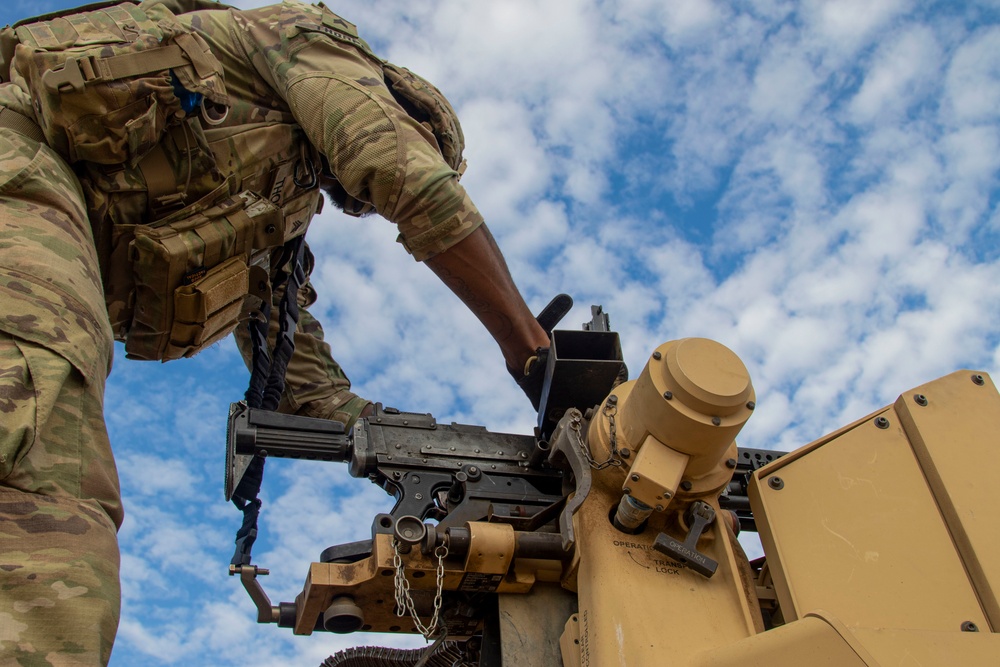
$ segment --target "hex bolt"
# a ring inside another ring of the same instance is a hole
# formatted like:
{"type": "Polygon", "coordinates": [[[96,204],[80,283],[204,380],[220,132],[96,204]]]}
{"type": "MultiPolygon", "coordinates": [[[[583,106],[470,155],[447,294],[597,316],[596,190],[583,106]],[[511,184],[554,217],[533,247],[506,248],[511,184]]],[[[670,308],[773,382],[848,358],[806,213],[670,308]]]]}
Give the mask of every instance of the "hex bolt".
{"type": "Polygon", "coordinates": [[[747,409],[751,410],[755,410],[756,405],[754,401],[748,401],[746,404],[747,409]]]}
{"type": "Polygon", "coordinates": [[[974,384],[981,386],[985,384],[985,381],[983,375],[977,373],[972,375],[972,380],[974,384]]]}
{"type": "Polygon", "coordinates": [[[718,416],[713,416],[711,422],[712,420],[713,425],[717,426],[721,425],[721,420],[718,416]]]}
{"type": "Polygon", "coordinates": [[[693,487],[693,486],[692,482],[688,480],[685,480],[681,482],[681,489],[685,491],[690,491],[693,487]]]}
{"type": "Polygon", "coordinates": [[[416,493],[414,496],[417,501],[418,499],[418,501],[423,499],[423,495],[420,493],[416,493]]]}
{"type": "Polygon", "coordinates": [[[914,395],[914,400],[917,405],[922,406],[928,406],[928,401],[925,395],[919,393],[914,395]]]}
{"type": "Polygon", "coordinates": [[[631,455],[630,449],[626,448],[622,448],[619,452],[620,456],[624,459],[628,459],[631,455]]]}
{"type": "Polygon", "coordinates": [[[618,399],[617,395],[612,394],[607,399],[610,404],[617,404],[618,400],[618,399]]]}
{"type": "Polygon", "coordinates": [[[670,500],[673,496],[672,492],[668,490],[664,490],[663,495],[663,496],[666,500],[670,500]]]}
{"type": "Polygon", "coordinates": [[[632,474],[630,477],[631,481],[635,482],[639,482],[641,477],[637,474],[632,474]]]}
{"type": "Polygon", "coordinates": [[[468,470],[470,474],[474,475],[478,473],[478,468],[474,466],[470,466],[468,470]]]}
{"type": "Polygon", "coordinates": [[[726,467],[730,469],[734,469],[737,467],[737,463],[736,459],[732,458],[728,458],[726,462],[726,467]]]}
{"type": "Polygon", "coordinates": [[[655,509],[657,510],[655,511],[661,512],[665,509],[663,505],[656,505],[655,509]]]}
{"type": "Polygon", "coordinates": [[[768,484],[772,489],[776,490],[780,490],[784,487],[784,483],[781,477],[773,476],[768,479],[768,484]]]}
{"type": "Polygon", "coordinates": [[[668,400],[672,400],[673,396],[672,392],[671,391],[667,391],[663,393],[663,395],[664,399],[668,400]]]}
{"type": "Polygon", "coordinates": [[[627,495],[630,495],[632,491],[630,487],[624,487],[623,489],[623,493],[627,495]]]}
{"type": "Polygon", "coordinates": [[[889,428],[890,423],[888,419],[883,416],[878,416],[874,421],[876,427],[880,429],[885,429],[889,428]]]}
{"type": "Polygon", "coordinates": [[[966,621],[961,624],[961,631],[966,632],[979,632],[978,626],[974,622],[970,621],[966,621]]]}
{"type": "Polygon", "coordinates": [[[658,351],[654,351],[652,355],[653,359],[659,361],[662,357],[661,353],[657,350],[658,351]]]}

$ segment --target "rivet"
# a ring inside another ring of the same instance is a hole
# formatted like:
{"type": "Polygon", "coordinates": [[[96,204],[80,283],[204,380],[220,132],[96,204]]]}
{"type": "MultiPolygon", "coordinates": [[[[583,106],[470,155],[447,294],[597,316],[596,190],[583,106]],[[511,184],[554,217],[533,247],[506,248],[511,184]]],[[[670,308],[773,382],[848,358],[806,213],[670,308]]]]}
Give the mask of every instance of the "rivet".
{"type": "Polygon", "coordinates": [[[664,399],[669,400],[673,399],[673,395],[671,391],[667,391],[663,393],[663,395],[664,399]]]}
{"type": "Polygon", "coordinates": [[[780,490],[784,487],[784,483],[781,477],[773,476],[768,479],[768,483],[771,488],[776,490],[780,490]]]}
{"type": "Polygon", "coordinates": [[[928,401],[925,395],[921,394],[915,394],[914,399],[915,403],[920,406],[928,406],[928,401]]]}
{"type": "Polygon", "coordinates": [[[664,511],[664,506],[662,505],[656,505],[655,510],[656,508],[656,511],[660,512],[664,511]]]}
{"type": "Polygon", "coordinates": [[[639,482],[641,477],[637,474],[632,474],[630,477],[631,481],[635,482],[639,482]]]}
{"type": "Polygon", "coordinates": [[[888,418],[881,416],[876,418],[874,422],[876,426],[880,429],[887,429],[890,424],[888,418]]]}
{"type": "Polygon", "coordinates": [[[747,402],[746,407],[750,410],[754,410],[756,406],[755,402],[754,401],[751,401],[747,402]]]}
{"type": "Polygon", "coordinates": [[[623,493],[627,495],[630,495],[632,491],[630,487],[624,487],[623,489],[623,493]]]}
{"type": "Polygon", "coordinates": [[[711,422],[712,420],[713,425],[717,426],[721,425],[721,420],[718,416],[713,416],[711,422]]]}
{"type": "Polygon", "coordinates": [[[981,386],[985,384],[984,376],[980,374],[972,374],[972,380],[974,384],[981,386]]]}
{"type": "Polygon", "coordinates": [[[737,461],[733,458],[729,458],[726,462],[726,467],[731,469],[735,469],[737,465],[737,461]]]}
{"type": "Polygon", "coordinates": [[[661,353],[657,350],[658,351],[654,351],[652,355],[653,359],[659,361],[662,357],[661,353]]]}

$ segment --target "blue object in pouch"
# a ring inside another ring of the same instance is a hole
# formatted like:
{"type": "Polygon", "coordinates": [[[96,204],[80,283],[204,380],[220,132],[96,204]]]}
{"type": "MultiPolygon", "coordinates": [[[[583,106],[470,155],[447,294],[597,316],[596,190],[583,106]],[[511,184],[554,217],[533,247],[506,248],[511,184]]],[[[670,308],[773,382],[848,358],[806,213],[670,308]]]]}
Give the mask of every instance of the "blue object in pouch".
{"type": "Polygon", "coordinates": [[[189,91],[183,87],[171,69],[171,82],[173,86],[173,90],[180,102],[182,110],[186,113],[190,113],[195,110],[201,105],[203,98],[202,94],[189,91]]]}

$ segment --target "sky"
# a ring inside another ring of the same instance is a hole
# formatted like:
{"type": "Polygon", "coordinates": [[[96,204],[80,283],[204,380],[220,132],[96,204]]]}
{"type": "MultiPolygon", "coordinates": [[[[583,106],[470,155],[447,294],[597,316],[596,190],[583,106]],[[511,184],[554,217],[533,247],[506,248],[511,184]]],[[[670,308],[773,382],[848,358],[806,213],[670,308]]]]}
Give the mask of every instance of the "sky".
{"type": "MultiPolygon", "coordinates": [[[[753,378],[758,406],[738,440],[742,446],[790,451],[892,402],[904,391],[964,367],[995,373],[1000,361],[1000,2],[887,0],[787,1],[656,0],[342,0],[328,4],[355,24],[378,53],[431,79],[453,101],[465,129],[468,169],[462,181],[483,212],[526,299],[536,312],[560,291],[577,301],[562,327],[578,329],[598,303],[609,313],[634,377],[659,343],[695,335],[715,339],[739,354],[753,378]]],[[[107,394],[107,419],[119,467],[127,515],[121,530],[123,613],[112,666],[314,665],[342,647],[399,640],[371,635],[294,637],[288,629],[256,625],[254,606],[227,569],[240,514],[222,498],[227,404],[242,397],[248,375],[230,339],[189,360],[164,364],[126,361],[119,345],[107,394]]],[[[535,415],[506,372],[497,346],[454,296],[395,242],[396,229],[376,216],[356,221],[327,208],[307,234],[318,263],[312,279],[321,297],[313,310],[358,393],[391,406],[512,433],[530,433],[535,415]]],[[[326,546],[366,538],[374,515],[392,506],[385,493],[336,464],[273,461],[267,466],[261,531],[253,560],[273,573],[261,581],[274,602],[290,600],[301,589],[308,565],[326,546]]],[[[2,24],[72,3],[21,1],[0,7],[2,24]]]]}

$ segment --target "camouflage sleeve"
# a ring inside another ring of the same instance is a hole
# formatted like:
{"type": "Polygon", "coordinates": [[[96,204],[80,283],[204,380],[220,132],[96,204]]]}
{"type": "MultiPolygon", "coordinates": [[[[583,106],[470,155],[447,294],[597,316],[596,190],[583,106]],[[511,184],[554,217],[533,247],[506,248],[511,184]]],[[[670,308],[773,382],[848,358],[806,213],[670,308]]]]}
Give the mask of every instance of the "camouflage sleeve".
{"type": "Polygon", "coordinates": [[[287,2],[280,5],[233,13],[237,31],[256,70],[285,100],[311,141],[321,150],[344,189],[357,199],[370,202],[382,216],[398,225],[401,243],[421,262],[444,251],[469,235],[484,221],[458,180],[459,174],[444,162],[432,133],[406,113],[385,86],[381,66],[350,24],[323,8],[287,2]]]}

